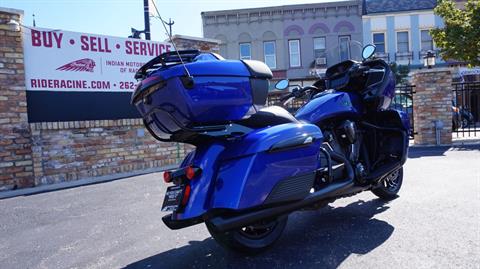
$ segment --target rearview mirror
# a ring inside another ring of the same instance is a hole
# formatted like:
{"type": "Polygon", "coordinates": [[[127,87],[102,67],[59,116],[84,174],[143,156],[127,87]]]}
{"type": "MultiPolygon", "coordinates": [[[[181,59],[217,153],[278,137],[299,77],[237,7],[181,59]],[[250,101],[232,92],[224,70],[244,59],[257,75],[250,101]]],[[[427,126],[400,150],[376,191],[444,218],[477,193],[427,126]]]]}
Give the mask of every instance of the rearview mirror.
{"type": "Polygon", "coordinates": [[[279,90],[284,90],[288,88],[289,84],[289,80],[288,79],[284,79],[279,81],[275,84],[275,88],[279,90]]]}
{"type": "Polygon", "coordinates": [[[373,56],[376,50],[376,47],[370,43],[363,48],[362,54],[362,58],[365,60],[373,56]]]}

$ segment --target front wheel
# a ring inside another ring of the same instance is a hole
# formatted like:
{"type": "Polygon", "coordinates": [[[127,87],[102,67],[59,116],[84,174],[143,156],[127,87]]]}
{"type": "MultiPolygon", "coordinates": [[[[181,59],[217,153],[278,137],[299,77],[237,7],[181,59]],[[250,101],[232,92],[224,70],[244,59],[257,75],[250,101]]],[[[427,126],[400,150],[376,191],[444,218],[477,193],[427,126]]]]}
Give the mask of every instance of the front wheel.
{"type": "Polygon", "coordinates": [[[281,235],[287,223],[288,217],[287,215],[274,219],[262,221],[257,223],[234,230],[225,232],[217,232],[210,222],[206,221],[206,225],[209,232],[212,236],[219,244],[228,249],[241,252],[248,254],[256,254],[267,249],[275,243],[281,235]]]}
{"type": "Polygon", "coordinates": [[[398,192],[399,192],[402,185],[403,179],[403,167],[402,167],[398,170],[393,172],[387,176],[382,180],[381,185],[373,189],[372,190],[373,193],[380,198],[386,200],[392,200],[398,197],[398,192]]]}

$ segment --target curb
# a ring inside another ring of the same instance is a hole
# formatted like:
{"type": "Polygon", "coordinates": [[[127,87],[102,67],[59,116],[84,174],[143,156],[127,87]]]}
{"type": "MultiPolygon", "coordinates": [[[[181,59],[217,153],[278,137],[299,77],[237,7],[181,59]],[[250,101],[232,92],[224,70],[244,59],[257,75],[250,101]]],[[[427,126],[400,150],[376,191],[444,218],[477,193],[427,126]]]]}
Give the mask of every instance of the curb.
{"type": "Polygon", "coordinates": [[[178,165],[169,165],[160,167],[147,169],[139,171],[135,171],[131,172],[114,174],[92,178],[87,178],[73,181],[57,183],[53,184],[43,185],[36,187],[27,188],[15,190],[4,191],[0,192],[0,200],[10,198],[21,196],[25,196],[60,190],[83,186],[91,185],[113,181],[141,175],[164,171],[166,170],[173,169],[178,167],[178,165]]]}
{"type": "Polygon", "coordinates": [[[417,145],[413,144],[413,141],[410,142],[409,147],[410,148],[426,148],[445,147],[449,147],[468,146],[475,146],[480,145],[480,139],[478,138],[474,138],[476,139],[461,139],[453,140],[451,144],[430,145],[417,145]]]}

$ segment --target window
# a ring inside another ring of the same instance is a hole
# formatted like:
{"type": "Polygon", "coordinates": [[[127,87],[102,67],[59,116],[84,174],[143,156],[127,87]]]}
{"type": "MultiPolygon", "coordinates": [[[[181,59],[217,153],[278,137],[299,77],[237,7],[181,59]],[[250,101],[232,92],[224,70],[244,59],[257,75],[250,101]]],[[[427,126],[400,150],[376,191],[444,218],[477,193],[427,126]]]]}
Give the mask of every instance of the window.
{"type": "Polygon", "coordinates": [[[264,61],[268,67],[272,68],[272,69],[276,68],[276,58],[275,45],[275,41],[266,41],[268,42],[264,42],[264,61]]]}
{"type": "Polygon", "coordinates": [[[251,44],[249,43],[240,43],[240,59],[245,60],[250,60],[251,58],[251,44]]]}
{"type": "Polygon", "coordinates": [[[301,66],[300,53],[300,40],[289,40],[289,53],[290,67],[299,67],[301,66]]]}
{"type": "Polygon", "coordinates": [[[350,36],[339,36],[339,45],[340,57],[340,61],[344,61],[350,59],[350,36]]]}
{"type": "Polygon", "coordinates": [[[407,31],[403,31],[401,32],[397,32],[397,52],[403,53],[408,52],[409,52],[409,38],[408,33],[407,31]]]}
{"type": "Polygon", "coordinates": [[[313,38],[314,46],[314,57],[316,58],[325,57],[326,43],[326,38],[324,37],[313,38]]]}
{"type": "Polygon", "coordinates": [[[379,53],[384,53],[386,52],[385,43],[385,33],[374,33],[373,36],[373,42],[376,47],[376,52],[379,53]]]}
{"type": "Polygon", "coordinates": [[[424,51],[433,50],[433,41],[431,36],[429,32],[429,30],[421,30],[421,50],[424,51]]]}

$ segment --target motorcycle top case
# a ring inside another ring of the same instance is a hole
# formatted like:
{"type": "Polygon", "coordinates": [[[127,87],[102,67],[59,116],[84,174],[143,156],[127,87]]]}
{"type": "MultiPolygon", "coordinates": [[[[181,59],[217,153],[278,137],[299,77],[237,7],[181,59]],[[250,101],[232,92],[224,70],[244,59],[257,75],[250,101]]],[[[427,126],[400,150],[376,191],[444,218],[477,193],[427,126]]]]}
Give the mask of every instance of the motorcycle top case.
{"type": "Polygon", "coordinates": [[[181,56],[185,66],[180,63],[170,64],[163,64],[148,73],[138,85],[132,97],[132,102],[137,108],[143,117],[148,128],[152,129],[157,134],[169,139],[171,134],[198,126],[219,125],[242,119],[254,105],[265,105],[269,86],[268,81],[272,76],[270,69],[263,63],[256,61],[224,60],[213,54],[198,53],[195,57],[188,58],[181,56]],[[186,75],[186,68],[191,76],[186,75]]]}

